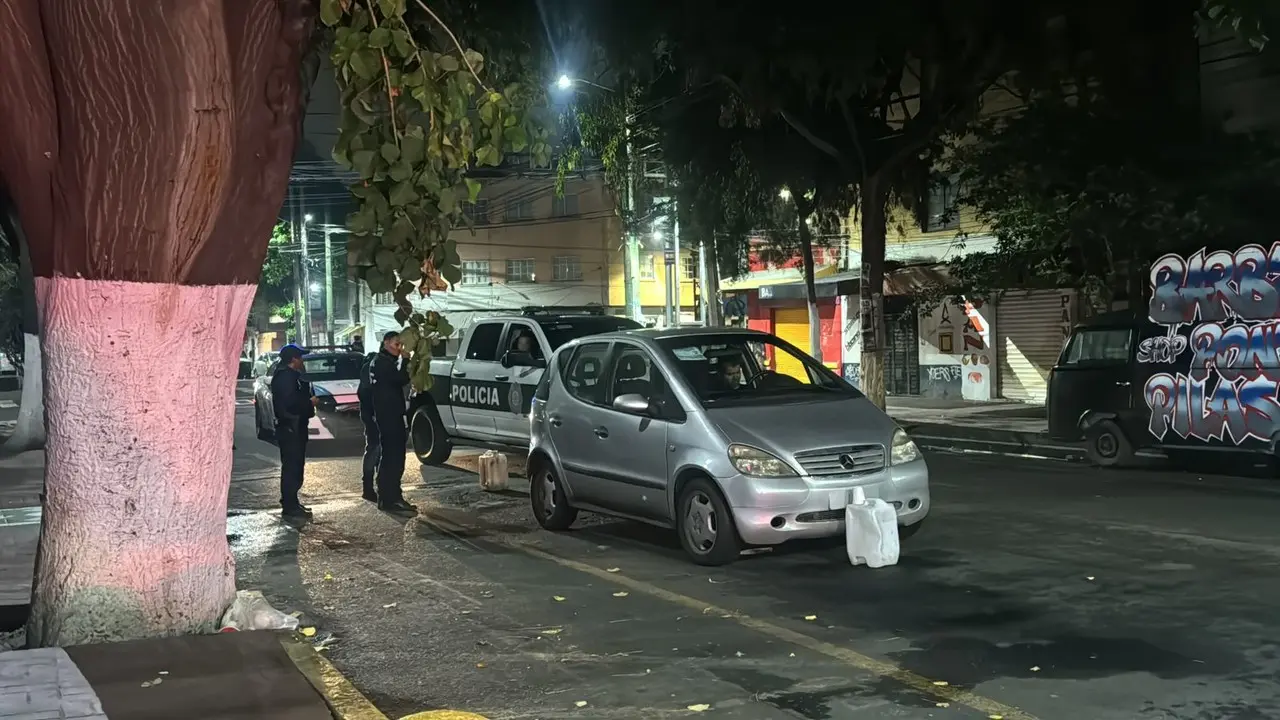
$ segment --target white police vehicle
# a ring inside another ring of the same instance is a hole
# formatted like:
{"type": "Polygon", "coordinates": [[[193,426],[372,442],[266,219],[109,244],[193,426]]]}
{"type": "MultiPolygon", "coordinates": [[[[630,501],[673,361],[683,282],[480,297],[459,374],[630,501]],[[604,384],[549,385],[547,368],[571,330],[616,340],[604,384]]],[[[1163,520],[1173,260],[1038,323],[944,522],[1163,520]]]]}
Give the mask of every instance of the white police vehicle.
{"type": "Polygon", "coordinates": [[[457,356],[431,360],[432,387],[410,398],[409,413],[410,438],[416,455],[423,464],[443,464],[456,444],[528,450],[530,433],[529,415],[534,392],[554,351],[569,340],[595,334],[643,327],[637,321],[605,314],[601,306],[528,308],[515,315],[481,318],[465,330],[457,356]]]}

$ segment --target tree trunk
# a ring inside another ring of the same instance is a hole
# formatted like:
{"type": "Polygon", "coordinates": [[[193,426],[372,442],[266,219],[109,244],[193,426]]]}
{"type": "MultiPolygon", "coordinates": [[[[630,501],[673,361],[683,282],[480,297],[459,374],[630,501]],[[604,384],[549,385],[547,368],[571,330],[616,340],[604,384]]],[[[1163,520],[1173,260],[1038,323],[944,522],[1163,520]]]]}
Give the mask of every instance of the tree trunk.
{"type": "Polygon", "coordinates": [[[234,593],[234,571],[225,536],[231,457],[234,380],[249,307],[283,197],[299,131],[301,58],[312,29],[314,5],[310,0],[0,0],[0,124],[9,134],[0,147],[0,183],[12,191],[29,244],[41,319],[48,435],[44,511],[27,641],[39,647],[212,630],[234,593]]]}
{"type": "Polygon", "coordinates": [[[861,190],[861,229],[862,251],[859,297],[859,311],[862,345],[859,378],[860,389],[878,408],[885,409],[886,397],[884,371],[884,350],[882,343],[885,333],[883,310],[884,263],[887,232],[885,210],[887,190],[882,177],[872,174],[864,180],[861,190]]]}
{"type": "Polygon", "coordinates": [[[226,539],[227,496],[232,456],[230,443],[219,440],[233,436],[234,405],[223,400],[233,396],[244,322],[255,291],[254,285],[200,287],[63,278],[38,280],[46,322],[43,338],[47,360],[49,433],[44,524],[30,629],[36,638],[57,638],[62,645],[109,641],[130,637],[211,631],[235,594],[234,564],[226,539]]]}
{"type": "Polygon", "coordinates": [[[26,238],[21,231],[15,209],[9,204],[4,221],[4,232],[10,236],[19,248],[19,283],[21,288],[23,307],[22,321],[24,338],[22,378],[22,387],[19,412],[13,434],[4,442],[4,451],[14,453],[43,448],[46,440],[43,389],[43,375],[39,337],[39,318],[31,260],[26,238]]]}
{"type": "MultiPolygon", "coordinates": [[[[816,289],[812,234],[806,222],[809,213],[803,211],[798,218],[798,230],[801,247],[801,252],[809,322],[809,351],[811,356],[821,364],[823,361],[820,319],[816,289]]],[[[796,206],[797,210],[807,209],[798,200],[796,206]]]]}

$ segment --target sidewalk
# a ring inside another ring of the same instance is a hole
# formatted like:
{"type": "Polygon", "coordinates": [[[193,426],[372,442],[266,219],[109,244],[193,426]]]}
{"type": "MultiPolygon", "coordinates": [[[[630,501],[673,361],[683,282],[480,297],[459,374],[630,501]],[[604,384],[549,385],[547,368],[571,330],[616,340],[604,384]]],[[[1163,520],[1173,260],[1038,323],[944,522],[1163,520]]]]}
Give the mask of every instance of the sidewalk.
{"type": "Polygon", "coordinates": [[[906,429],[921,447],[937,450],[1031,456],[1063,460],[1080,461],[1085,460],[1085,451],[1080,444],[1051,440],[1047,434],[1047,416],[1044,406],[1030,405],[1008,401],[977,402],[947,401],[909,397],[890,397],[887,401],[888,413],[906,429]]]}

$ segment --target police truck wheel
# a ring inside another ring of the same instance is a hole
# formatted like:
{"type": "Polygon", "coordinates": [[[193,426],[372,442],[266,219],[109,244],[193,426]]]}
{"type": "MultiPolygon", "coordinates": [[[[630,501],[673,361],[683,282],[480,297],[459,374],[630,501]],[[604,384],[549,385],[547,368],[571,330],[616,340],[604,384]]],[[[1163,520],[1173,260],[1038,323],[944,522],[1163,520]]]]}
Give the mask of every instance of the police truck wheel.
{"type": "Polygon", "coordinates": [[[452,445],[438,412],[434,406],[428,404],[418,407],[414,412],[410,421],[410,437],[415,455],[423,465],[442,465],[451,457],[452,445]]]}
{"type": "Polygon", "coordinates": [[[539,525],[547,530],[556,531],[567,530],[577,519],[577,510],[569,504],[559,477],[550,463],[539,458],[534,464],[530,473],[530,495],[532,508],[539,525]]]}
{"type": "Polygon", "coordinates": [[[1086,451],[1091,462],[1101,467],[1114,467],[1128,464],[1134,460],[1134,450],[1123,431],[1113,420],[1101,420],[1089,426],[1086,431],[1086,451]]]}

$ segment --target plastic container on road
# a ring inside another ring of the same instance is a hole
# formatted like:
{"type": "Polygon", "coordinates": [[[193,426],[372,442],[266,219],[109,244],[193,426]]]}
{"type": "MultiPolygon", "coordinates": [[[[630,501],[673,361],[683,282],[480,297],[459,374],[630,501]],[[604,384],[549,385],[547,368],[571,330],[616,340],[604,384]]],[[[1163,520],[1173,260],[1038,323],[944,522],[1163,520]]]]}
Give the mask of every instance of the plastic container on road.
{"type": "Polygon", "coordinates": [[[846,507],[846,545],[848,557],[853,565],[865,564],[872,569],[897,564],[900,550],[896,510],[892,505],[878,498],[866,498],[862,488],[855,488],[852,500],[846,507]]]}

